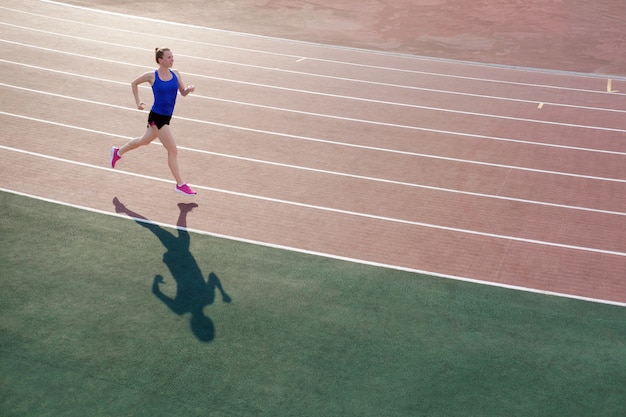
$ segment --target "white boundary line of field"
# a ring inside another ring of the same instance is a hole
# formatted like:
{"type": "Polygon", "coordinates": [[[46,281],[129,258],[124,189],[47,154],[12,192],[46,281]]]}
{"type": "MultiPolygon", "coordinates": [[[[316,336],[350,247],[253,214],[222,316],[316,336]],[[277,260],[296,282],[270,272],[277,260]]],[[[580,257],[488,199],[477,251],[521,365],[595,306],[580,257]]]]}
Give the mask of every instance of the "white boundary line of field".
{"type": "Polygon", "coordinates": [[[0,187],[0,191],[59,205],[134,221],[141,221],[147,223],[175,229],[182,229],[193,233],[245,243],[276,249],[350,262],[365,265],[390,269],[465,282],[502,288],[550,296],[553,296],[621,307],[626,307],[626,303],[614,301],[541,290],[527,287],[517,286],[480,280],[471,278],[444,274],[380,263],[367,261],[320,252],[307,250],[281,245],[247,239],[190,228],[182,228],[176,225],[158,222],[147,221],[143,219],[134,218],[124,215],[78,205],[7,189],[0,187]]]}

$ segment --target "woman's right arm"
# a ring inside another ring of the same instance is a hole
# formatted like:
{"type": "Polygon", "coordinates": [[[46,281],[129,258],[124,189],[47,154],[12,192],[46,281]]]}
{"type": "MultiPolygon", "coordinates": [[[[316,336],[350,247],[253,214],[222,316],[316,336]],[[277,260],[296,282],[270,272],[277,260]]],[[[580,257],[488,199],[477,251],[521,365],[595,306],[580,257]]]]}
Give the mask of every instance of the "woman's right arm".
{"type": "Polygon", "coordinates": [[[152,85],[154,81],[154,72],[148,72],[141,75],[137,78],[131,83],[132,92],[135,99],[136,105],[139,110],[143,110],[145,108],[145,104],[140,100],[139,96],[138,85],[147,82],[152,85]]]}

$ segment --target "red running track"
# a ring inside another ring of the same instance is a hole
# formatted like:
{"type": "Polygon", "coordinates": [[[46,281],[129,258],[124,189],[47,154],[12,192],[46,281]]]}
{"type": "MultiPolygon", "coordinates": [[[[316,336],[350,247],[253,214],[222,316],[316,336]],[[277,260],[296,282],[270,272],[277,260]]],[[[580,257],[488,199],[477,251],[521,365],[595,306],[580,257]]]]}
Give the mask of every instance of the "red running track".
{"type": "MultiPolygon", "coordinates": [[[[195,230],[236,239],[402,269],[620,304],[626,303],[623,281],[626,269],[626,118],[626,79],[475,64],[302,43],[166,23],[168,38],[163,38],[153,21],[48,3],[10,0],[0,8],[0,39],[4,52],[0,65],[6,77],[0,83],[3,100],[0,111],[4,132],[0,144],[2,189],[113,214],[113,197],[155,222],[172,223],[177,217],[177,203],[188,198],[175,194],[162,147],[153,145],[128,154],[115,171],[107,168],[109,148],[141,134],[147,114],[134,110],[129,81],[153,67],[152,47],[166,42],[173,50],[185,83],[196,84],[196,94],[179,99],[172,127],[178,142],[184,175],[199,192],[189,226],[195,230]]],[[[151,96],[148,89],[140,90],[144,102],[151,96]]]]}

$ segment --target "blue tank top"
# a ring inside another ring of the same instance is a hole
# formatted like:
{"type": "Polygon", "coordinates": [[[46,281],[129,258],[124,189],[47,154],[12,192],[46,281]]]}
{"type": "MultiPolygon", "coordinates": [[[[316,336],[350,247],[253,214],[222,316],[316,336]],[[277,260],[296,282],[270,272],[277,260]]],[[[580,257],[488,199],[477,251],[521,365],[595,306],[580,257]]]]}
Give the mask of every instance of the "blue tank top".
{"type": "Polygon", "coordinates": [[[155,70],[155,79],[152,88],[154,96],[154,102],[151,110],[155,113],[166,116],[170,116],[173,114],[178,90],[178,79],[174,72],[170,70],[172,77],[169,81],[162,81],[158,75],[158,70],[155,70]]]}

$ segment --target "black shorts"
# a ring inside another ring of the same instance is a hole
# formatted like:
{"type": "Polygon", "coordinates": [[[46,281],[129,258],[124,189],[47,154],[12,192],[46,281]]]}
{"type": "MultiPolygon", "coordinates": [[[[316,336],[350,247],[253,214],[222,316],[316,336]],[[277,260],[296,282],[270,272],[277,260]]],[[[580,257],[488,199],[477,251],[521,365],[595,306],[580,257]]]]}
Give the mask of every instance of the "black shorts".
{"type": "Polygon", "coordinates": [[[172,117],[172,115],[167,116],[158,114],[151,111],[149,114],[148,123],[147,127],[153,126],[153,125],[157,127],[157,129],[161,129],[164,125],[169,125],[172,117]]]}

